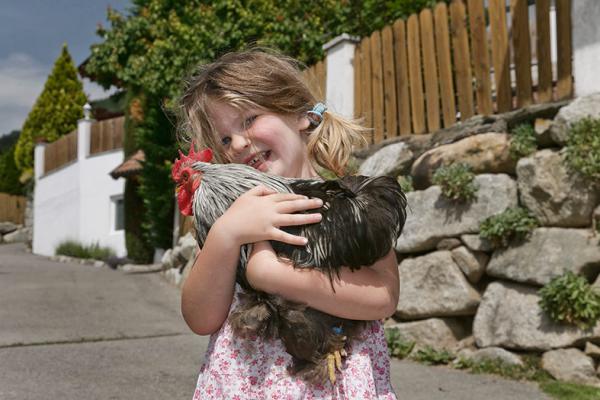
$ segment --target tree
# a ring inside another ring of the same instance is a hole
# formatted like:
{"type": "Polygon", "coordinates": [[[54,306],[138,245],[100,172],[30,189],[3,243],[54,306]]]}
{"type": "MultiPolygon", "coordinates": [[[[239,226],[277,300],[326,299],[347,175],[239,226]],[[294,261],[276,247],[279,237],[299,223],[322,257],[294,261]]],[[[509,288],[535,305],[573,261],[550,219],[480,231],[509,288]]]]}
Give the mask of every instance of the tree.
{"type": "Polygon", "coordinates": [[[15,148],[15,164],[22,173],[31,174],[33,166],[33,150],[36,139],[42,138],[49,142],[53,141],[77,128],[77,120],[83,117],[83,106],[87,100],[82,84],[78,77],[77,72],[66,45],[64,44],[60,55],[55,62],[51,73],[48,77],[43,89],[26,119],[15,148]]]}
{"type": "Polygon", "coordinates": [[[146,159],[140,179],[139,191],[147,211],[144,218],[147,239],[156,247],[167,248],[171,246],[171,234],[173,198],[173,186],[169,176],[170,161],[176,156],[175,130],[164,110],[172,107],[179,94],[182,80],[193,66],[211,61],[224,52],[241,49],[253,44],[275,48],[309,65],[323,58],[322,44],[343,32],[363,36],[393,21],[434,3],[436,0],[341,0],[302,1],[298,0],[191,0],[184,2],[169,0],[132,0],[133,4],[127,17],[109,8],[108,14],[109,28],[100,27],[97,32],[103,41],[91,47],[91,55],[85,66],[86,73],[105,88],[116,85],[132,93],[128,109],[141,109],[141,112],[128,112],[128,118],[138,114],[138,120],[131,130],[135,147],[144,150],[146,159]]]}
{"type": "Polygon", "coordinates": [[[14,154],[16,144],[20,131],[12,131],[11,133],[0,137],[0,192],[16,195],[23,195],[25,191],[24,186],[19,180],[19,172],[15,165],[14,154]]]}

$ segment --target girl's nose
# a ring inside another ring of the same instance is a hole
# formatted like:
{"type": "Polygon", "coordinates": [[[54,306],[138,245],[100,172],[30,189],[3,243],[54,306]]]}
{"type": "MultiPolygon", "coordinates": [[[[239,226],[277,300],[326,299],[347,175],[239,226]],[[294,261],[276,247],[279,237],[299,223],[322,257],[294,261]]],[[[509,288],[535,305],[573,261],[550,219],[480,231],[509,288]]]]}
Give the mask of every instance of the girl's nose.
{"type": "Polygon", "coordinates": [[[247,134],[245,132],[237,134],[233,134],[231,137],[231,148],[234,152],[239,153],[243,151],[250,145],[250,139],[247,134]]]}

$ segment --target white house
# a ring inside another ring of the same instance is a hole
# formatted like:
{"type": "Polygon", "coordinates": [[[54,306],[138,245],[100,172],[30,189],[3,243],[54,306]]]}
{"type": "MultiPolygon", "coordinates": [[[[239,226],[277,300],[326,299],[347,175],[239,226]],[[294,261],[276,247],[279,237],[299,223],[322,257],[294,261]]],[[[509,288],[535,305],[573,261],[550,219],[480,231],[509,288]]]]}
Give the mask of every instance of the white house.
{"type": "Polygon", "coordinates": [[[54,255],[56,247],[62,242],[70,239],[86,245],[97,243],[101,246],[112,248],[118,256],[126,256],[124,229],[123,204],[124,180],[115,180],[109,174],[115,167],[123,162],[124,155],[122,147],[123,127],[123,117],[99,122],[90,119],[90,107],[86,105],[85,118],[79,121],[77,130],[51,144],[40,143],[35,146],[35,175],[33,239],[33,253],[43,255],[54,255]]]}

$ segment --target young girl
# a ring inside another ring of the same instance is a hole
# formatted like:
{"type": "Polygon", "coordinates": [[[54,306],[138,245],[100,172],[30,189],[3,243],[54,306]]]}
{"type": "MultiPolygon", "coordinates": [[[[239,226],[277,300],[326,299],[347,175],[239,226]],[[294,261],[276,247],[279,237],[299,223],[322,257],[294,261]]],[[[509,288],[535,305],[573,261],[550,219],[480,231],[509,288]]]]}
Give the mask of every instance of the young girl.
{"type": "MultiPolygon", "coordinates": [[[[318,213],[295,213],[321,207],[320,201],[293,194],[274,193],[263,187],[256,187],[240,197],[213,225],[182,289],[182,313],[191,330],[200,335],[212,334],[204,363],[200,372],[193,399],[396,399],[390,383],[388,352],[380,320],[392,314],[396,309],[399,285],[397,263],[393,250],[373,265],[353,272],[343,268],[340,278],[334,282],[334,292],[326,275],[316,270],[298,270],[278,259],[268,241],[275,240],[302,246],[307,240],[278,229],[284,226],[318,223],[321,217],[318,213]],[[240,245],[254,243],[247,267],[247,279],[253,287],[343,318],[371,321],[359,339],[351,344],[336,384],[311,385],[289,375],[286,368],[292,360],[279,339],[245,338],[234,337],[227,320],[230,311],[235,309],[241,289],[234,283],[240,245]]],[[[295,62],[285,57],[259,50],[227,54],[212,64],[202,66],[189,82],[182,100],[184,127],[202,147],[209,147],[215,151],[217,161],[247,164],[261,171],[288,177],[319,178],[314,165],[342,174],[353,145],[361,136],[363,128],[335,114],[323,110],[302,80],[295,62]]]]}

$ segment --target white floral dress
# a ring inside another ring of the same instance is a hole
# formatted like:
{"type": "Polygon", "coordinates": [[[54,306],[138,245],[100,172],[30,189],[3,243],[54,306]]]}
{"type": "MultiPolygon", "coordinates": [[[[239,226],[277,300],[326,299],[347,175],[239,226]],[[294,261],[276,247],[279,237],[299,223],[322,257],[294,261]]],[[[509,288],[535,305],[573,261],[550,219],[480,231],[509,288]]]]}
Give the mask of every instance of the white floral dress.
{"type": "MultiPolygon", "coordinates": [[[[201,367],[193,399],[229,399],[233,400],[268,399],[280,400],[341,399],[381,400],[396,399],[390,380],[390,362],[382,324],[379,320],[369,323],[361,335],[361,339],[351,343],[351,350],[344,362],[342,373],[337,374],[337,384],[311,385],[288,375],[286,368],[291,362],[291,357],[285,350],[281,341],[277,339],[265,340],[261,338],[252,339],[241,339],[233,336],[230,324],[226,321],[219,331],[211,336],[204,363],[201,367]]],[[[238,297],[239,291],[237,287],[231,309],[235,308],[239,301],[238,297]]]]}

